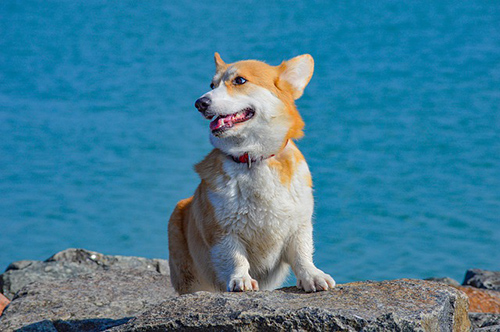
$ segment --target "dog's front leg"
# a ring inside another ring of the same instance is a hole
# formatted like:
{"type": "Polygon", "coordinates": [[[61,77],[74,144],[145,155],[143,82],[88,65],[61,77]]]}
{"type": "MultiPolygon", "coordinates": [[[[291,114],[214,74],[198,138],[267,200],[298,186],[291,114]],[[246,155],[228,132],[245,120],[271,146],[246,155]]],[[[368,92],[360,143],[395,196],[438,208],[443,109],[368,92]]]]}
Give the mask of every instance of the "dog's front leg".
{"type": "Polygon", "coordinates": [[[240,240],[234,235],[228,234],[216,245],[212,248],[211,255],[216,273],[219,280],[225,283],[228,292],[238,292],[252,290],[258,290],[258,282],[249,275],[250,266],[247,257],[246,251],[240,240]]]}
{"type": "Polygon", "coordinates": [[[310,221],[301,226],[293,236],[286,250],[286,257],[297,279],[297,287],[303,289],[307,292],[312,292],[326,290],[335,287],[335,282],[333,278],[316,267],[313,262],[313,250],[312,225],[310,221]]]}

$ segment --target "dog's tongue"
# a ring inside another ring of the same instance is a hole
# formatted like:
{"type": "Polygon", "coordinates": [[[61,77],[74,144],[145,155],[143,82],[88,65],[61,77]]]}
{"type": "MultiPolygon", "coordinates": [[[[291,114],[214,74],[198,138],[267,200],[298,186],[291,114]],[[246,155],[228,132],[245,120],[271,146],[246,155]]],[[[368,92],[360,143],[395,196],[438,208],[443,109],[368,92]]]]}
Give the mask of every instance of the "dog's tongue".
{"type": "Polygon", "coordinates": [[[210,129],[213,131],[219,129],[223,127],[229,127],[233,126],[233,115],[229,115],[225,117],[218,117],[210,123],[210,129]]]}

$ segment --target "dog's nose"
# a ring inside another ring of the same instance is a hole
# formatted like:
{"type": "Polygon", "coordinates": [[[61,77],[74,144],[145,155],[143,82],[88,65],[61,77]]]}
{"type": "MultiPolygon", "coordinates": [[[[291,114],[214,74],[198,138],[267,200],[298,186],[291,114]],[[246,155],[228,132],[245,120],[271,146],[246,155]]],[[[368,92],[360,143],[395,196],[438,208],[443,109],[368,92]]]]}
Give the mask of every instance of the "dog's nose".
{"type": "Polygon", "coordinates": [[[198,110],[198,111],[202,112],[202,113],[206,111],[211,104],[211,99],[207,97],[202,97],[195,101],[195,106],[198,110]]]}

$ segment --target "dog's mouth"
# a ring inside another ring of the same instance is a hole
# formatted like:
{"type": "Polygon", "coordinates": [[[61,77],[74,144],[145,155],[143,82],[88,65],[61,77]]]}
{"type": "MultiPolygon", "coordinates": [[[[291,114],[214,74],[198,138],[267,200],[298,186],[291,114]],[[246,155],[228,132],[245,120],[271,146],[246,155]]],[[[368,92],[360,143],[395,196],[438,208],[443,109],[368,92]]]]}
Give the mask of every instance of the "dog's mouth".
{"type": "Polygon", "coordinates": [[[237,124],[245,122],[249,120],[254,116],[255,112],[253,108],[249,107],[236,113],[228,115],[222,116],[217,116],[214,120],[210,122],[210,128],[213,134],[218,134],[222,132],[234,127],[236,123],[237,124]]]}

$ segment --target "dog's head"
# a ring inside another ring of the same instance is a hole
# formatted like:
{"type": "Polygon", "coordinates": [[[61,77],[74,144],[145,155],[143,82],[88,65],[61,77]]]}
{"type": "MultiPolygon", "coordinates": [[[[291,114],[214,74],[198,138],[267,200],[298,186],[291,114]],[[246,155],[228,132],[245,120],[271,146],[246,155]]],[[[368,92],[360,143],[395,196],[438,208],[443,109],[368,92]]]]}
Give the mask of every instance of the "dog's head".
{"type": "Polygon", "coordinates": [[[212,90],[202,96],[196,101],[195,105],[205,118],[212,120],[210,124],[210,140],[215,147],[232,156],[239,156],[245,153],[254,158],[265,157],[277,153],[289,139],[300,138],[303,134],[304,123],[297,110],[294,101],[300,97],[312,76],[314,68],[313,58],[307,54],[296,57],[277,66],[271,66],[259,61],[249,60],[226,64],[216,52],[215,54],[216,72],[211,83],[212,90]]]}

